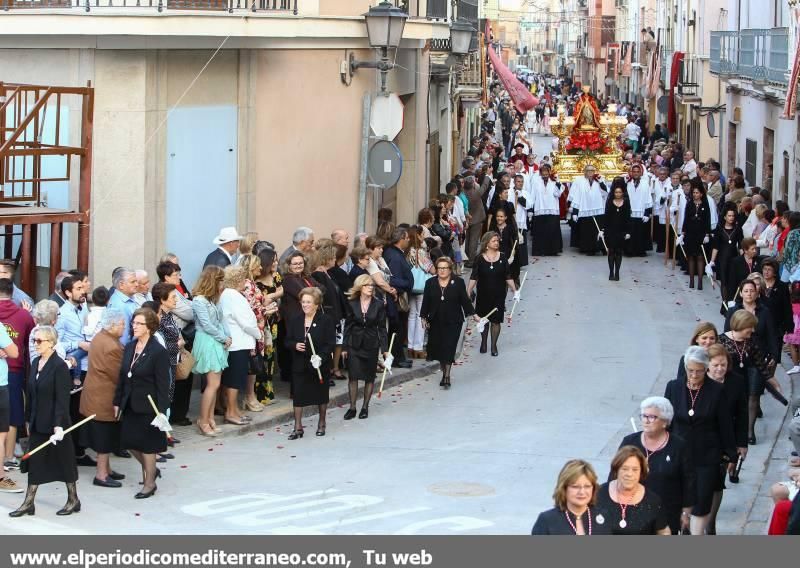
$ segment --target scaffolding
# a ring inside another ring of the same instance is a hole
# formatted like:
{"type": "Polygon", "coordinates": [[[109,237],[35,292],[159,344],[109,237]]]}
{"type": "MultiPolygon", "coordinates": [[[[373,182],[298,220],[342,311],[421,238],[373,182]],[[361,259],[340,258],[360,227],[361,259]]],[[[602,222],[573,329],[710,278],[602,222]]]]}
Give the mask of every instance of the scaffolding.
{"type": "Polygon", "coordinates": [[[34,295],[37,288],[37,253],[40,226],[50,226],[48,290],[52,292],[56,275],[62,270],[62,248],[64,224],[77,223],[77,268],[88,272],[89,258],[92,147],[94,90],[90,83],[85,87],[63,87],[4,83],[0,82],[0,224],[4,258],[15,260],[21,288],[34,295]],[[78,185],[77,210],[50,208],[43,200],[43,190],[49,182],[74,182],[76,177],[78,185]],[[68,106],[71,112],[80,107],[80,129],[77,146],[70,146],[62,139],[67,138],[62,120],[62,105],[68,106]],[[53,161],[53,157],[64,157],[64,170],[56,174],[44,172],[43,159],[53,161]],[[44,128],[50,114],[47,134],[44,128]],[[77,173],[73,167],[73,162],[77,162],[77,173]]]}

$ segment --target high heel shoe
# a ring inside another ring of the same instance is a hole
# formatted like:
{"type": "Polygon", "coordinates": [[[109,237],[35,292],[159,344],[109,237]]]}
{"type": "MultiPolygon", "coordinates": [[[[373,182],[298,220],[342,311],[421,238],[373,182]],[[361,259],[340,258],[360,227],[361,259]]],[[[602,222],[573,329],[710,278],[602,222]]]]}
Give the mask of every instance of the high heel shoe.
{"type": "Polygon", "coordinates": [[[292,431],[288,437],[289,440],[295,440],[299,438],[302,438],[304,434],[304,430],[303,429],[297,430],[296,429],[292,431]]]}
{"type": "Polygon", "coordinates": [[[35,516],[35,506],[32,502],[29,506],[23,506],[15,510],[8,513],[9,517],[16,518],[28,515],[35,516]]]}
{"type": "Polygon", "coordinates": [[[349,408],[344,415],[344,420],[350,420],[356,417],[356,410],[353,408],[349,408]]]}
{"type": "Polygon", "coordinates": [[[136,499],[145,499],[150,497],[154,495],[157,490],[157,486],[154,486],[150,491],[146,492],[139,492],[133,496],[136,499]]]}
{"type": "Polygon", "coordinates": [[[325,436],[326,433],[324,425],[322,428],[318,428],[316,431],[316,436],[319,437],[325,436]]]}
{"type": "Polygon", "coordinates": [[[210,426],[216,435],[222,432],[222,429],[218,427],[217,423],[213,421],[209,423],[210,426]]]}
{"type": "Polygon", "coordinates": [[[212,427],[209,423],[201,423],[199,420],[196,424],[201,435],[208,437],[216,437],[217,433],[212,427]]]}
{"type": "Polygon", "coordinates": [[[75,503],[71,507],[69,503],[64,506],[63,508],[56,512],[56,515],[61,516],[67,516],[81,511],[81,503],[79,500],[75,503]]]}
{"type": "MultiPolygon", "coordinates": [[[[156,469],[155,479],[162,477],[161,469],[157,468],[156,469]]],[[[139,485],[143,485],[143,482],[139,482],[139,485]]]]}
{"type": "Polygon", "coordinates": [[[497,348],[492,348],[491,352],[491,356],[495,357],[498,356],[498,352],[497,348]]]}
{"type": "Polygon", "coordinates": [[[451,386],[450,378],[449,376],[444,379],[444,384],[445,388],[449,390],[449,389],[451,386]]]}
{"type": "Polygon", "coordinates": [[[224,420],[225,423],[239,426],[243,426],[248,424],[249,422],[242,419],[237,420],[231,419],[230,419],[226,417],[224,420]]]}
{"type": "Polygon", "coordinates": [[[446,385],[446,380],[444,376],[443,376],[439,384],[440,387],[445,387],[446,385]]]}
{"type": "Polygon", "coordinates": [[[265,407],[258,402],[254,401],[247,401],[244,405],[245,410],[253,412],[263,412],[265,407]]]}

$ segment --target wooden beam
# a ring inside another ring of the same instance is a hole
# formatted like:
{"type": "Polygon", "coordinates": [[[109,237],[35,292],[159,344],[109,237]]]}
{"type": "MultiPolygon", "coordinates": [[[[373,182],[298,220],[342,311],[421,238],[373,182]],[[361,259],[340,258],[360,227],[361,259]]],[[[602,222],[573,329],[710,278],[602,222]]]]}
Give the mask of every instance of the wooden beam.
{"type": "Polygon", "coordinates": [[[53,294],[56,275],[61,271],[62,263],[62,247],[63,227],[63,223],[52,223],[51,228],[50,259],[50,267],[48,287],[49,293],[53,294]]]}
{"type": "Polygon", "coordinates": [[[21,256],[20,265],[20,287],[25,291],[29,293],[31,289],[30,272],[30,256],[32,227],[36,228],[35,225],[24,225],[22,228],[22,239],[20,247],[21,256]]]}

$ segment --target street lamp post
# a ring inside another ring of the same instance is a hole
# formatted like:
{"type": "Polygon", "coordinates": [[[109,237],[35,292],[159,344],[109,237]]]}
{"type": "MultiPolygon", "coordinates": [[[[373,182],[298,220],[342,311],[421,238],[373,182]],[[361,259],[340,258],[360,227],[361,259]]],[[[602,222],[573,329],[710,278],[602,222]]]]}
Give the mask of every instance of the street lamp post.
{"type": "Polygon", "coordinates": [[[393,6],[388,0],[384,0],[380,4],[370,7],[369,11],[364,15],[366,23],[368,38],[371,47],[380,49],[380,61],[357,61],[352,53],[349,62],[351,76],[358,68],[369,68],[376,69],[380,72],[381,78],[380,94],[386,95],[386,78],[388,71],[394,68],[395,64],[389,61],[388,52],[390,48],[398,49],[401,40],[405,23],[409,15],[400,9],[393,6]]]}

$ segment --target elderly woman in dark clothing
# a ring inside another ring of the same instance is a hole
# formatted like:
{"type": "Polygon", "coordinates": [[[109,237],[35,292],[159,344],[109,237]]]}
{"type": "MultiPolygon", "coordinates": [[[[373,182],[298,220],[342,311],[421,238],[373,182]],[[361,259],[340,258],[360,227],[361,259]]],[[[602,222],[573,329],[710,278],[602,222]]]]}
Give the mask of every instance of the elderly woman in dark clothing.
{"type": "Polygon", "coordinates": [[[369,266],[370,256],[370,251],[363,246],[355,246],[350,254],[353,265],[348,275],[353,281],[359,276],[366,274],[368,275],[367,268],[369,266]]]}
{"type": "Polygon", "coordinates": [[[334,320],[336,327],[336,344],[333,355],[332,377],[329,386],[334,386],[333,379],[343,379],[344,375],[339,368],[339,362],[342,351],[345,315],[345,301],[343,292],[331,274],[336,266],[336,245],[330,245],[319,248],[310,255],[309,261],[313,270],[312,278],[318,282],[323,295],[323,312],[334,320]]]}
{"type": "Polygon", "coordinates": [[[452,275],[453,263],[447,256],[436,259],[435,265],[437,276],[427,280],[424,291],[420,316],[429,332],[427,351],[427,360],[439,361],[442,373],[441,387],[447,388],[451,386],[450,373],[455,357],[458,343],[465,318],[472,315],[477,322],[481,319],[475,312],[462,279],[452,275]]]}
{"type": "Polygon", "coordinates": [[[611,535],[610,524],[603,521],[602,516],[595,507],[599,488],[598,479],[593,467],[585,460],[570,460],[561,469],[553,495],[555,508],[540,513],[532,529],[531,535],[611,535]]]}
{"type": "MultiPolygon", "coordinates": [[[[708,374],[710,379],[722,384],[728,411],[732,421],[736,448],[738,459],[744,460],[748,451],[747,435],[748,431],[748,404],[747,387],[744,376],[733,371],[730,364],[730,356],[726,348],[720,344],[714,344],[707,349],[710,360],[708,374]]],[[[726,468],[720,468],[717,487],[715,489],[706,534],[716,534],[716,516],[720,507],[725,487],[726,468]]],[[[737,484],[738,480],[731,471],[731,482],[737,484]]]]}
{"type": "Polygon", "coordinates": [[[670,401],[662,397],[648,397],[641,402],[640,409],[641,431],[626,436],[620,444],[620,448],[627,446],[636,447],[643,453],[648,464],[649,473],[643,483],[646,489],[652,491],[661,498],[667,521],[673,534],[683,532],[688,534],[691,511],[695,501],[695,474],[689,449],[683,439],[668,431],[675,413],[670,401]]]}
{"type": "Polygon", "coordinates": [[[384,302],[375,296],[375,285],[370,276],[365,274],[358,277],[348,293],[347,318],[344,334],[344,342],[349,363],[349,388],[350,406],[344,416],[345,421],[356,417],[356,404],[358,392],[358,380],[364,380],[364,400],[359,419],[367,419],[370,399],[373,392],[376,375],[376,363],[379,353],[383,352],[385,358],[390,356],[387,350],[386,314],[384,302]]]}
{"type": "Polygon", "coordinates": [[[133,339],[125,347],[114,402],[115,412],[122,417],[121,446],[130,452],[142,466],[142,490],[135,495],[136,499],[150,498],[157,490],[155,480],[161,474],[156,465],[156,454],[166,452],[166,437],[163,424],[166,420],[165,413],[169,407],[170,359],[167,351],[154,336],[159,326],[159,319],[151,309],[141,308],[134,312],[131,324],[133,339]],[[158,414],[153,408],[148,397],[154,401],[158,414]],[[159,426],[152,425],[156,420],[159,426]]]}
{"type": "Polygon", "coordinates": [[[794,331],[793,315],[790,294],[789,285],[779,279],[779,263],[772,257],[762,260],[761,270],[763,277],[763,284],[761,292],[761,303],[766,306],[770,313],[776,332],[773,339],[774,343],[773,350],[781,351],[783,343],[783,335],[794,331]]]}
{"type": "Polygon", "coordinates": [[[303,408],[307,406],[318,406],[319,418],[316,436],[324,436],[326,432],[326,413],[329,400],[328,381],[330,377],[331,358],[335,345],[336,333],[334,320],[320,309],[323,297],[318,287],[307,287],[298,292],[302,312],[287,321],[285,345],[292,352],[294,427],[288,438],[292,441],[303,437],[304,431],[302,422],[303,408]]]}
{"type": "Polygon", "coordinates": [[[718,483],[719,469],[724,462],[733,467],[736,455],[733,425],[722,385],[707,378],[710,357],[704,348],[691,345],[683,356],[688,377],[686,381],[673,380],[667,384],[664,395],[672,404],[675,413],[670,433],[680,436],[687,442],[695,470],[696,480],[696,497],[690,520],[691,535],[705,534],[715,489],[718,483]]]}
{"type": "Polygon", "coordinates": [[[280,307],[280,313],[281,319],[278,326],[279,346],[284,349],[279,352],[279,357],[281,376],[281,380],[292,383],[292,350],[285,348],[286,328],[288,321],[303,313],[300,304],[299,292],[308,287],[316,287],[320,284],[311,277],[310,270],[305,255],[298,250],[290,254],[286,261],[286,272],[283,278],[283,295],[280,307]]]}
{"type": "Polygon", "coordinates": [[[25,416],[29,432],[29,448],[35,448],[49,440],[54,444],[33,455],[27,460],[28,474],[28,484],[25,499],[19,508],[9,513],[12,518],[35,514],[35,498],[39,485],[56,481],[64,482],[67,488],[68,502],[56,514],[62,516],[79,512],[82,507],[77,495],[76,483],[78,476],[74,448],[70,434],[64,434],[63,430],[71,426],[69,405],[71,382],[70,374],[65,362],[54,351],[58,338],[56,330],[50,326],[41,326],[36,329],[33,342],[38,355],[33,361],[27,383],[25,416]]]}

